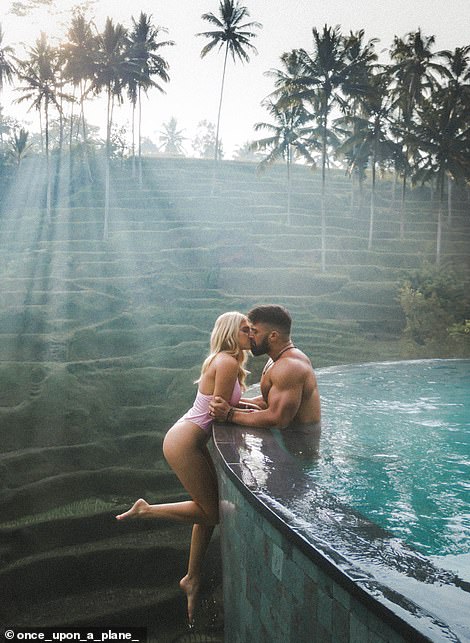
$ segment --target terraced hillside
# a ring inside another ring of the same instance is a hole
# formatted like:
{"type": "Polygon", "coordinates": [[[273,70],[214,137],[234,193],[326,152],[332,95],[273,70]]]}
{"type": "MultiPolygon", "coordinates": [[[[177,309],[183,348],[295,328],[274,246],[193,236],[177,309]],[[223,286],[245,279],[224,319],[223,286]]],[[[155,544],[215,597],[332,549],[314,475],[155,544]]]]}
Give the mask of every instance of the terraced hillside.
{"type": "MultiPolygon", "coordinates": [[[[398,338],[404,321],[396,300],[396,282],[403,270],[420,266],[425,259],[433,260],[436,228],[426,189],[410,194],[405,239],[400,241],[398,215],[391,205],[391,183],[383,183],[379,191],[374,248],[367,251],[368,215],[349,211],[350,182],[339,173],[329,180],[327,212],[327,273],[320,270],[320,178],[301,166],[294,169],[291,224],[287,225],[284,167],[258,177],[253,164],[222,162],[212,191],[212,165],[194,160],[146,160],[142,190],[124,166],[114,168],[108,240],[102,240],[104,199],[99,172],[92,186],[76,187],[75,172],[64,166],[54,185],[54,208],[49,218],[44,207],[44,176],[31,159],[2,188],[0,231],[0,556],[0,585],[5,593],[0,604],[0,622],[19,625],[148,625],[159,641],[169,640],[184,620],[184,607],[176,582],[184,574],[189,528],[165,524],[117,524],[114,515],[139,495],[155,501],[179,499],[185,495],[161,458],[161,443],[167,427],[184,412],[194,396],[194,387],[214,319],[228,309],[246,310],[258,302],[284,303],[293,313],[295,343],[310,355],[316,366],[399,357],[398,338]]],[[[443,261],[468,262],[470,227],[467,202],[460,202],[444,237],[443,261]]],[[[253,381],[257,380],[262,362],[252,362],[253,381]]]]}

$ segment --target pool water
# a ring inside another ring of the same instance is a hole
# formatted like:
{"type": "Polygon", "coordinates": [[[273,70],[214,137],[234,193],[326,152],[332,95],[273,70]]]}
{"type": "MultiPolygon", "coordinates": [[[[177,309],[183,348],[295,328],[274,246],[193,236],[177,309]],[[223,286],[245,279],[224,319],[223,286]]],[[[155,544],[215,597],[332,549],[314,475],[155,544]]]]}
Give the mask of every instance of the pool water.
{"type": "Polygon", "coordinates": [[[307,470],[308,475],[343,501],[428,556],[458,557],[470,553],[470,360],[428,360],[420,361],[353,365],[320,369],[317,374],[322,401],[323,417],[320,456],[307,470]]]}

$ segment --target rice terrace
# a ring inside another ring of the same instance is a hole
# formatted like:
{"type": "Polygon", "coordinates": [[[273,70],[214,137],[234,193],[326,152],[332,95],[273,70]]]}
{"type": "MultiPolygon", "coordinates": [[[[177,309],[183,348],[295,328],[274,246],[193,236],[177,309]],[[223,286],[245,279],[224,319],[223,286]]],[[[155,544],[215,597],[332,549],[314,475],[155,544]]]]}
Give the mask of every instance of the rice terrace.
{"type": "MultiPolygon", "coordinates": [[[[235,160],[218,159],[218,140],[212,136],[210,150],[194,159],[177,153],[119,154],[116,140],[87,141],[77,115],[74,128],[60,132],[57,119],[47,148],[36,143],[26,154],[18,152],[20,128],[11,127],[2,134],[0,168],[0,524],[0,622],[29,627],[143,625],[155,641],[169,641],[185,633],[185,611],[177,580],[184,574],[190,529],[170,522],[116,524],[115,513],[139,497],[168,502],[187,498],[185,492],[161,456],[164,433],[191,403],[214,321],[222,312],[273,302],[286,306],[292,314],[294,342],[312,359],[314,367],[404,359],[470,357],[470,217],[468,113],[469,61],[468,50],[464,120],[466,153],[460,171],[451,174],[457,163],[440,161],[435,151],[423,150],[420,159],[435,159],[424,169],[390,124],[389,146],[408,154],[406,167],[372,146],[359,159],[352,132],[360,123],[349,113],[335,134],[322,139],[320,116],[310,126],[298,100],[288,117],[298,136],[275,154],[260,170],[273,148],[263,139],[235,160]],[[313,141],[306,156],[307,138],[313,141]]],[[[200,627],[218,640],[223,621],[218,540],[211,546],[200,627]]],[[[429,104],[402,104],[395,111],[405,129],[425,122],[433,95],[437,105],[443,94],[420,87],[429,104]]],[[[250,385],[259,382],[264,358],[251,358],[250,385]]],[[[370,68],[371,86],[382,93],[383,75],[370,68]]],[[[281,118],[282,90],[266,118],[281,118]]],[[[374,121],[373,105],[364,103],[361,118],[374,121]]],[[[280,63],[285,78],[293,72],[286,57],[280,63]]],[[[307,111],[320,108],[312,96],[303,104],[307,111]]]]}
{"type": "MultiPolygon", "coordinates": [[[[10,601],[2,605],[25,625],[72,623],[113,621],[117,613],[134,622],[154,603],[157,585],[160,611],[151,611],[157,620],[180,603],[173,578],[183,565],[187,528],[116,526],[109,520],[115,509],[146,491],[150,497],[179,498],[183,491],[158,456],[165,430],[191,400],[213,319],[227,309],[245,309],[255,302],[276,298],[294,312],[296,341],[318,366],[402,357],[404,317],[397,299],[397,283],[404,272],[415,270],[427,259],[432,260],[434,244],[428,193],[418,189],[413,196],[406,240],[400,241],[398,223],[389,217],[388,201],[391,182],[382,184],[375,247],[367,251],[368,219],[360,214],[348,215],[350,182],[340,172],[334,173],[334,195],[328,203],[328,272],[321,273],[318,201],[320,179],[307,168],[295,167],[291,226],[286,225],[284,167],[258,177],[254,163],[223,162],[218,174],[217,195],[208,197],[211,161],[162,159],[144,161],[145,188],[139,189],[118,166],[114,178],[108,241],[102,241],[102,205],[97,187],[80,188],[57,203],[49,222],[41,202],[44,186],[30,182],[26,162],[22,174],[12,178],[16,204],[3,203],[1,240],[1,363],[2,519],[1,532],[3,553],[2,586],[10,588],[10,601]],[[136,581],[131,571],[138,564],[140,572],[136,581]],[[82,591],[77,595],[77,577],[82,591]]],[[[444,242],[444,261],[465,262],[469,227],[464,211],[456,214],[444,242]]],[[[252,365],[253,381],[257,381],[259,366],[252,365]]]]}

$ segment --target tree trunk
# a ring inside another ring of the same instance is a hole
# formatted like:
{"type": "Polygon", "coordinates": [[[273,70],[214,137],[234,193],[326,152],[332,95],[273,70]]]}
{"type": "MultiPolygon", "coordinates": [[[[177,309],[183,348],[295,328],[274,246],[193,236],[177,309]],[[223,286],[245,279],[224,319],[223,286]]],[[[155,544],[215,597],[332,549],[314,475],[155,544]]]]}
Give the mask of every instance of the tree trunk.
{"type": "Polygon", "coordinates": [[[136,106],[134,101],[132,104],[132,178],[134,178],[135,180],[136,174],[136,169],[135,146],[135,110],[136,106]]]}
{"type": "Polygon", "coordinates": [[[111,89],[108,87],[107,116],[107,126],[106,149],[105,153],[106,157],[105,162],[105,200],[104,215],[103,238],[106,242],[108,238],[109,214],[110,188],[110,147],[111,125],[112,114],[111,109],[111,89]]]}
{"type": "Polygon", "coordinates": [[[51,174],[49,152],[49,133],[48,129],[49,125],[48,118],[48,103],[46,98],[45,105],[45,140],[46,162],[46,204],[47,218],[50,223],[51,217],[51,174]]]}
{"type": "Polygon", "coordinates": [[[434,182],[433,178],[431,178],[430,183],[430,213],[433,218],[434,208],[435,193],[434,186],[434,182]]]}
{"type": "Polygon", "coordinates": [[[359,192],[358,207],[358,211],[359,215],[361,215],[363,211],[364,207],[364,183],[365,179],[361,174],[359,177],[359,192]]]}
{"type": "Polygon", "coordinates": [[[73,90],[73,99],[71,105],[70,123],[69,140],[69,151],[70,155],[72,154],[73,134],[74,109],[75,101],[75,95],[76,87],[74,83],[73,90]]]}
{"type": "Polygon", "coordinates": [[[407,173],[405,169],[403,176],[402,187],[401,199],[400,212],[400,239],[402,240],[404,239],[405,217],[405,197],[406,193],[407,173]]]}
{"type": "Polygon", "coordinates": [[[372,250],[373,240],[374,221],[375,215],[375,198],[376,176],[376,153],[374,148],[374,152],[372,162],[372,184],[371,191],[370,210],[369,233],[368,246],[368,250],[372,250]]]}
{"type": "Polygon", "coordinates": [[[352,218],[354,216],[355,202],[355,194],[356,180],[354,168],[353,169],[350,176],[351,176],[351,184],[350,205],[350,214],[352,218]]]}
{"type": "Polygon", "coordinates": [[[42,122],[42,111],[40,107],[39,112],[39,119],[40,131],[41,151],[42,155],[44,152],[44,134],[42,122]]]}
{"type": "Polygon", "coordinates": [[[396,199],[396,190],[398,173],[396,168],[395,166],[392,184],[392,191],[391,195],[390,212],[391,210],[392,212],[395,207],[396,199]]]}
{"type": "Polygon", "coordinates": [[[287,154],[287,225],[290,226],[291,224],[291,152],[290,145],[288,145],[287,154]]]}
{"type": "Polygon", "coordinates": [[[322,155],[322,177],[321,200],[321,268],[322,272],[326,272],[326,205],[325,200],[326,194],[326,161],[327,127],[327,121],[328,115],[326,109],[323,115],[322,155]]]}
{"type": "Polygon", "coordinates": [[[60,100],[59,119],[59,157],[62,153],[63,144],[64,136],[64,122],[63,103],[63,99],[61,96],[60,100]]]}
{"type": "Polygon", "coordinates": [[[93,182],[93,178],[90,166],[87,139],[86,122],[84,114],[84,107],[85,93],[81,81],[80,88],[80,118],[78,126],[78,132],[81,124],[82,130],[84,160],[88,177],[90,182],[93,182]]]}
{"type": "Polygon", "coordinates": [[[142,119],[141,108],[141,89],[139,85],[138,92],[138,156],[139,164],[138,162],[139,172],[139,186],[141,189],[143,185],[142,162],[141,137],[141,123],[142,119]]]}
{"type": "Polygon", "coordinates": [[[439,182],[439,202],[438,213],[437,228],[436,251],[436,263],[439,267],[440,264],[441,256],[442,228],[442,219],[444,204],[444,176],[441,176],[439,182]]]}
{"type": "Polygon", "coordinates": [[[93,183],[93,176],[91,170],[89,158],[87,138],[86,125],[84,114],[83,103],[81,109],[81,123],[82,127],[83,145],[84,159],[89,181],[93,183]]]}
{"type": "Polygon", "coordinates": [[[447,222],[450,227],[452,223],[452,186],[453,188],[452,180],[450,176],[449,175],[447,180],[448,192],[448,213],[447,222]]]}
{"type": "Polygon", "coordinates": [[[219,159],[219,141],[220,121],[222,104],[223,98],[226,69],[228,54],[228,42],[227,42],[224,59],[223,71],[222,78],[220,96],[218,112],[216,132],[215,150],[214,157],[216,163],[219,159]]]}

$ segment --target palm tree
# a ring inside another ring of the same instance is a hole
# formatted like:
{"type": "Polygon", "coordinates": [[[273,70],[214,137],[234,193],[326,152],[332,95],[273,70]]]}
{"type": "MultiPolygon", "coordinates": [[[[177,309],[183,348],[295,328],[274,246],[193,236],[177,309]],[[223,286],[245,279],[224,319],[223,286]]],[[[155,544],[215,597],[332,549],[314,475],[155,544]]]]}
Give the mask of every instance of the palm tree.
{"type": "Polygon", "coordinates": [[[9,121],[12,120],[3,116],[3,109],[0,104],[0,150],[3,151],[4,145],[4,135],[11,133],[12,129],[9,121]]]}
{"type": "MultiPolygon", "coordinates": [[[[4,36],[1,23],[0,26],[0,94],[6,82],[11,83],[15,73],[15,69],[13,61],[13,48],[9,46],[2,46],[4,36]]],[[[3,117],[1,113],[2,109],[0,105],[0,146],[3,151],[4,139],[4,134],[8,132],[9,128],[6,125],[3,117]]]]}
{"type": "Polygon", "coordinates": [[[219,159],[219,142],[220,120],[228,55],[230,53],[234,62],[238,59],[242,62],[249,62],[250,58],[246,50],[257,53],[255,46],[249,41],[258,35],[252,30],[262,28],[261,24],[257,22],[242,22],[250,15],[246,6],[240,6],[237,0],[220,0],[218,17],[211,13],[202,14],[202,19],[214,26],[216,30],[200,33],[196,36],[203,36],[209,39],[209,43],[201,50],[201,58],[205,57],[214,47],[224,48],[224,61],[216,130],[215,161],[219,159]]]}
{"type": "Polygon", "coordinates": [[[15,67],[13,61],[13,48],[10,46],[2,46],[4,35],[1,23],[0,25],[0,92],[2,91],[4,86],[5,82],[11,83],[15,72],[15,67]]]}
{"type": "Polygon", "coordinates": [[[374,228],[375,210],[376,179],[377,167],[393,157],[395,145],[389,137],[389,121],[393,106],[388,93],[389,80],[385,74],[380,73],[368,78],[369,88],[366,94],[361,98],[360,113],[347,116],[340,120],[352,124],[352,135],[338,148],[338,153],[350,152],[350,164],[353,170],[356,162],[362,165],[365,159],[370,159],[371,175],[371,190],[368,250],[372,249],[374,228]]]}
{"type": "Polygon", "coordinates": [[[419,110],[420,122],[414,129],[412,134],[421,152],[420,165],[413,178],[415,182],[420,181],[424,182],[436,176],[439,200],[436,247],[436,263],[440,264],[445,177],[449,176],[456,180],[468,180],[470,176],[470,125],[466,114],[454,110],[453,104],[449,99],[449,93],[444,89],[421,105],[419,110]]]}
{"type": "Polygon", "coordinates": [[[470,71],[470,45],[463,47],[457,47],[453,52],[446,50],[440,52],[440,56],[445,60],[445,67],[447,71],[446,76],[448,79],[447,91],[452,95],[452,100],[455,104],[455,108],[464,101],[468,101],[469,97],[470,71]]]}
{"type": "MultiPolygon", "coordinates": [[[[351,65],[349,72],[348,82],[343,85],[343,92],[348,100],[342,103],[342,110],[346,117],[353,117],[351,125],[353,129],[352,136],[359,134],[354,128],[360,128],[360,122],[354,121],[354,116],[360,116],[363,111],[362,100],[369,90],[369,77],[373,70],[379,68],[376,63],[377,57],[375,50],[376,38],[364,43],[365,33],[363,29],[356,32],[350,31],[349,35],[344,37],[344,46],[347,64],[351,65]]],[[[351,182],[351,216],[354,212],[355,192],[355,185],[358,181],[360,197],[359,208],[362,206],[363,186],[366,176],[366,168],[368,159],[365,155],[361,155],[352,147],[346,154],[349,158],[349,162],[351,182]]],[[[349,132],[345,132],[344,135],[348,136],[349,132]]]]}
{"type": "Polygon", "coordinates": [[[133,117],[132,121],[133,143],[132,149],[133,163],[135,158],[134,149],[134,114],[136,105],[138,105],[138,148],[139,170],[139,182],[142,186],[141,126],[141,91],[147,92],[149,88],[153,87],[164,93],[163,87],[151,77],[155,76],[164,83],[169,82],[170,78],[167,71],[169,67],[168,63],[158,52],[162,47],[175,45],[174,41],[158,41],[159,33],[166,30],[161,27],[152,26],[151,17],[141,11],[138,22],[132,17],[133,27],[129,39],[129,57],[137,67],[128,80],[128,93],[133,106],[133,117]]]}
{"type": "Polygon", "coordinates": [[[291,171],[291,165],[295,156],[303,158],[315,168],[316,162],[311,153],[311,148],[319,150],[319,143],[318,128],[315,123],[314,106],[305,99],[301,101],[292,100],[291,96],[296,90],[295,83],[303,70],[297,50],[285,53],[280,56],[281,67],[267,71],[265,75],[274,79],[275,89],[262,104],[267,107],[274,118],[276,124],[266,123],[259,123],[255,125],[255,131],[265,129],[271,132],[271,136],[252,143],[251,148],[255,150],[269,150],[269,154],[257,167],[262,170],[281,158],[286,159],[287,175],[287,220],[290,225],[291,171]]]}
{"type": "Polygon", "coordinates": [[[41,118],[44,109],[44,130],[47,178],[46,205],[48,219],[51,214],[51,179],[49,145],[49,132],[50,106],[54,106],[60,114],[61,110],[60,100],[71,98],[59,91],[62,85],[60,78],[60,59],[57,49],[52,48],[48,43],[45,33],[41,32],[40,38],[36,41],[36,45],[29,50],[29,59],[22,61],[18,61],[17,75],[26,86],[17,88],[25,94],[15,102],[32,101],[32,106],[37,109],[41,118]]]}
{"type": "Polygon", "coordinates": [[[163,144],[162,147],[165,154],[172,155],[184,155],[183,141],[187,139],[183,136],[183,130],[177,130],[177,121],[175,117],[172,117],[167,123],[163,123],[163,129],[160,133],[159,141],[163,144]]]}
{"type": "Polygon", "coordinates": [[[10,141],[10,148],[9,153],[13,158],[18,168],[20,167],[21,162],[26,155],[28,150],[31,146],[31,143],[28,143],[29,132],[22,128],[18,131],[14,131],[12,137],[10,141]]]}
{"type": "Polygon", "coordinates": [[[404,121],[408,121],[412,118],[414,109],[425,101],[430,92],[438,86],[437,80],[440,76],[445,75],[445,69],[437,60],[441,56],[441,52],[431,52],[436,40],[434,36],[423,36],[420,29],[416,31],[408,33],[404,40],[395,36],[393,46],[390,52],[391,59],[396,62],[390,69],[392,75],[398,82],[396,89],[397,103],[401,109],[404,121]]]}
{"type": "Polygon", "coordinates": [[[299,101],[292,101],[291,96],[296,92],[298,88],[296,84],[297,79],[301,76],[303,69],[300,58],[298,54],[298,49],[293,51],[284,53],[280,56],[281,66],[280,68],[271,69],[265,73],[266,76],[273,78],[275,89],[269,97],[275,98],[280,104],[280,107],[286,106],[293,102],[299,101]]]}
{"type": "MultiPolygon", "coordinates": [[[[447,100],[454,113],[470,114],[470,45],[463,47],[457,47],[453,52],[445,50],[439,53],[444,60],[447,73],[447,81],[446,94],[447,100]]],[[[451,224],[452,214],[452,201],[451,197],[452,189],[452,180],[450,174],[448,177],[448,223],[451,224]]]]}
{"type": "Polygon", "coordinates": [[[394,93],[397,112],[397,126],[395,130],[402,142],[404,161],[402,179],[402,191],[400,213],[400,237],[404,239],[405,203],[406,188],[410,164],[413,160],[414,152],[411,143],[413,139],[409,134],[413,125],[413,118],[416,110],[426,99],[432,90],[437,87],[437,78],[446,74],[445,68],[437,61],[440,53],[431,51],[435,41],[435,36],[425,37],[419,28],[416,32],[409,32],[404,40],[395,36],[390,55],[393,62],[389,71],[396,84],[394,93]]]}
{"type": "Polygon", "coordinates": [[[275,122],[271,123],[263,122],[256,123],[254,127],[255,131],[267,130],[270,136],[254,141],[250,147],[255,151],[268,151],[268,155],[260,163],[258,167],[262,171],[280,159],[285,160],[287,171],[287,225],[291,224],[291,166],[296,157],[300,157],[307,161],[311,166],[315,166],[315,161],[310,152],[312,130],[308,125],[312,118],[311,114],[307,112],[303,105],[296,105],[282,110],[277,104],[266,100],[265,105],[275,122]]]}
{"type": "Polygon", "coordinates": [[[318,114],[321,137],[321,170],[322,174],[321,207],[321,263],[322,271],[326,271],[326,215],[325,194],[328,140],[330,136],[329,122],[332,109],[335,104],[342,105],[343,101],[340,91],[347,81],[351,65],[348,61],[343,38],[338,27],[332,28],[325,25],[321,34],[316,28],[312,29],[314,44],[314,49],[312,55],[303,49],[295,51],[301,71],[298,77],[293,82],[294,90],[288,100],[293,101],[307,101],[315,106],[315,110],[318,114]]]}
{"type": "MultiPolygon", "coordinates": [[[[85,16],[80,12],[73,16],[67,35],[69,41],[63,45],[61,53],[65,62],[64,77],[73,84],[74,88],[78,86],[80,94],[80,122],[82,130],[82,136],[85,161],[88,172],[89,179],[93,180],[89,164],[87,142],[87,133],[84,106],[85,99],[91,89],[92,85],[97,54],[97,38],[93,32],[91,22],[86,20],[85,16]]],[[[73,108],[72,110],[70,133],[70,147],[72,143],[73,125],[73,108]]]]}
{"type": "Polygon", "coordinates": [[[115,25],[109,16],[106,21],[104,31],[98,35],[97,59],[95,63],[93,89],[96,94],[105,89],[107,97],[106,159],[105,168],[105,200],[103,234],[104,239],[108,239],[110,187],[110,170],[111,138],[113,118],[113,111],[115,100],[122,102],[122,94],[126,81],[137,68],[136,64],[129,60],[129,51],[127,35],[127,31],[119,22],[115,25]]]}
{"type": "MultiPolygon", "coordinates": [[[[214,158],[214,153],[216,140],[215,133],[215,124],[204,119],[198,123],[196,135],[192,141],[192,148],[201,158],[208,159],[214,158]]],[[[219,158],[223,158],[224,155],[222,141],[219,139],[218,146],[218,152],[219,158]]]]}

